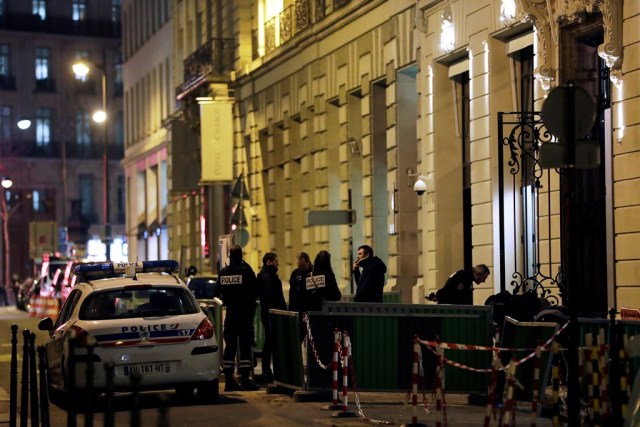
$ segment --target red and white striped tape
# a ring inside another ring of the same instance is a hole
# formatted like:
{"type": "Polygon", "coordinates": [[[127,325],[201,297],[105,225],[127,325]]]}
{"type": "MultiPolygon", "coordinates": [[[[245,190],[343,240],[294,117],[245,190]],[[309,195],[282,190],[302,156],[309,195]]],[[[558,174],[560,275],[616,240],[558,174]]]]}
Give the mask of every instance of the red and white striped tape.
{"type": "MultiPolygon", "coordinates": [[[[320,358],[317,350],[315,344],[311,330],[308,314],[306,312],[302,314],[303,320],[306,326],[307,332],[307,336],[308,342],[311,348],[315,359],[320,368],[324,370],[328,369],[332,365],[323,363],[320,358]]],[[[338,346],[340,346],[340,342],[338,339],[338,346]]],[[[340,353],[340,350],[337,351],[340,353]]]]}
{"type": "MultiPolygon", "coordinates": [[[[453,343],[449,343],[434,341],[418,340],[423,345],[433,347],[437,345],[444,349],[457,350],[469,350],[492,351],[528,351],[535,352],[537,348],[518,348],[500,347],[453,343]]],[[[563,325],[546,341],[540,346],[543,351],[548,351],[549,347],[556,337],[564,331],[570,322],[568,321],[563,325]]]]}

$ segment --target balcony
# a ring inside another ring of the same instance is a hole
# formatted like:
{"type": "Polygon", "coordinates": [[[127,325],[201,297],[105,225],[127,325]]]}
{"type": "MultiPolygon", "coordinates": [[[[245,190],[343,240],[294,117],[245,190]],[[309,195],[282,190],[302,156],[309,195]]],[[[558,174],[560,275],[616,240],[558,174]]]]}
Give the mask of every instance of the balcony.
{"type": "Polygon", "coordinates": [[[198,86],[209,77],[221,77],[226,78],[227,74],[234,69],[235,40],[226,38],[218,38],[210,40],[199,48],[185,59],[183,63],[184,67],[184,82],[177,88],[176,93],[179,95],[185,93],[198,86]]]}
{"type": "MultiPolygon", "coordinates": [[[[310,26],[311,24],[319,22],[336,10],[349,4],[351,0],[296,0],[294,4],[286,8],[276,16],[265,23],[264,32],[264,48],[265,54],[270,52],[279,46],[289,41],[297,34],[310,26]]],[[[254,32],[252,36],[254,42],[253,59],[259,58],[258,39],[257,34],[254,32]]]]}
{"type": "Polygon", "coordinates": [[[54,79],[49,77],[50,78],[42,79],[36,79],[35,82],[35,87],[34,91],[37,92],[55,92],[56,90],[56,86],[55,81],[54,79]]]}
{"type": "Polygon", "coordinates": [[[15,90],[16,88],[16,83],[15,76],[9,75],[0,75],[0,90],[15,90]]]}

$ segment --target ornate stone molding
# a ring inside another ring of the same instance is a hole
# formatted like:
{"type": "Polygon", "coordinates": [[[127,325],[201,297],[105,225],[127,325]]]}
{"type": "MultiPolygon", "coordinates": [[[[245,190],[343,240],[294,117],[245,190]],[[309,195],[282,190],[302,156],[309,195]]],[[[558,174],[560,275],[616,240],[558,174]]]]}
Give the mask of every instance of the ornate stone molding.
{"type": "Polygon", "coordinates": [[[555,80],[557,68],[554,57],[550,54],[552,49],[557,49],[558,37],[558,24],[580,22],[585,19],[586,15],[598,12],[602,13],[604,30],[604,43],[598,47],[598,55],[605,60],[606,65],[611,69],[610,77],[613,83],[617,85],[621,82],[622,49],[623,0],[517,0],[519,9],[532,20],[537,31],[539,51],[541,59],[535,73],[543,88],[548,91],[555,80]]]}
{"type": "Polygon", "coordinates": [[[536,29],[539,59],[538,66],[534,72],[535,76],[545,91],[549,91],[556,80],[556,73],[557,67],[555,63],[555,57],[550,54],[554,48],[557,48],[556,22],[551,19],[552,15],[547,7],[549,0],[517,0],[519,8],[533,23],[536,29]]]}
{"type": "Polygon", "coordinates": [[[603,16],[604,36],[604,43],[598,46],[598,54],[605,62],[611,71],[610,75],[613,83],[617,85],[621,82],[622,49],[623,5],[623,0],[581,0],[570,2],[556,0],[557,7],[554,16],[557,22],[580,22],[586,14],[593,13],[599,10],[603,16]]]}
{"type": "Polygon", "coordinates": [[[622,33],[623,25],[623,0],[605,0],[600,3],[600,8],[603,16],[604,30],[604,43],[598,47],[598,55],[605,60],[606,65],[610,68],[610,80],[618,87],[622,82],[622,75],[621,70],[623,58],[622,33]]]}

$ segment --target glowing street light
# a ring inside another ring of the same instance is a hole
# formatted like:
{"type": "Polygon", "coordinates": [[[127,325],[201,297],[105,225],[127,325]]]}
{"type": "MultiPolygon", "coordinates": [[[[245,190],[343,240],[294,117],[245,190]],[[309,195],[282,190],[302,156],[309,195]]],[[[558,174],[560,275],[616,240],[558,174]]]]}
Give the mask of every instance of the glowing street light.
{"type": "Polygon", "coordinates": [[[79,62],[74,64],[73,63],[72,67],[74,74],[79,77],[82,77],[87,76],[90,70],[89,66],[87,64],[83,62],[79,62]]]}
{"type": "Polygon", "coordinates": [[[107,117],[107,115],[105,111],[100,110],[95,112],[94,113],[92,117],[93,119],[96,123],[102,123],[106,121],[107,117]]]}
{"type": "Polygon", "coordinates": [[[9,254],[10,248],[8,227],[9,217],[11,212],[8,210],[6,194],[3,194],[13,186],[13,182],[11,178],[4,176],[1,181],[1,184],[4,190],[1,201],[3,233],[3,244],[2,249],[4,253],[4,274],[3,278],[4,282],[1,286],[7,286],[9,282],[10,272],[9,273],[10,265],[10,258],[9,254]]]}
{"type": "Polygon", "coordinates": [[[27,118],[21,118],[17,123],[18,128],[22,130],[25,130],[30,128],[31,124],[31,120],[27,118]]]}
{"type": "Polygon", "coordinates": [[[2,187],[6,189],[10,189],[13,185],[13,182],[11,178],[7,177],[3,177],[1,183],[2,187]]]}

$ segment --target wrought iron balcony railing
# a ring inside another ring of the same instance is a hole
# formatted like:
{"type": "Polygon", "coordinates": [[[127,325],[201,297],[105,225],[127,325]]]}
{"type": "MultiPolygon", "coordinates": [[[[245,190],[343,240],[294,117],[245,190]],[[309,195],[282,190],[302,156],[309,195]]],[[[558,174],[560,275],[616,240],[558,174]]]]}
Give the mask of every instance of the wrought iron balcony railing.
{"type": "MultiPolygon", "coordinates": [[[[265,23],[264,30],[264,49],[265,53],[269,53],[279,46],[287,42],[314,23],[320,22],[328,15],[340,8],[349,4],[351,0],[296,0],[294,4],[286,8],[276,16],[265,23]]],[[[253,35],[254,43],[253,55],[254,59],[258,57],[258,47],[254,44],[258,43],[257,35],[253,35]]]]}
{"type": "Polygon", "coordinates": [[[15,76],[11,75],[0,75],[0,89],[3,90],[15,90],[16,88],[16,81],[15,76]]]}
{"type": "Polygon", "coordinates": [[[35,86],[34,90],[40,92],[55,92],[56,90],[56,84],[55,79],[54,79],[50,77],[49,78],[43,79],[36,79],[35,82],[35,86]]]}
{"type": "Polygon", "coordinates": [[[184,60],[184,81],[177,90],[177,93],[181,93],[193,85],[206,76],[210,75],[215,76],[224,76],[234,69],[235,40],[230,38],[216,38],[210,40],[195,51],[184,60]]]}

